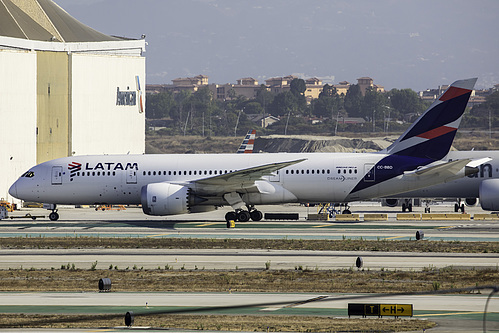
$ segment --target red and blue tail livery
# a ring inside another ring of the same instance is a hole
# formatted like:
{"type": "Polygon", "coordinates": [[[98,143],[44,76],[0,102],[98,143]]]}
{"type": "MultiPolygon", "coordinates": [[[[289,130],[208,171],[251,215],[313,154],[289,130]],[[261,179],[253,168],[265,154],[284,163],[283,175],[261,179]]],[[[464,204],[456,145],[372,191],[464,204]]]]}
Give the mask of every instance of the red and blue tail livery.
{"type": "Polygon", "coordinates": [[[462,80],[454,82],[416,121],[402,136],[386,149],[386,153],[391,154],[403,155],[435,160],[442,159],[448,152],[451,146],[465,110],[470,96],[477,79],[472,77],[472,79],[462,80]]]}
{"type": "Polygon", "coordinates": [[[256,130],[249,130],[237,151],[238,154],[243,153],[253,153],[254,146],[254,142],[256,135],[256,130]]]}
{"type": "Polygon", "coordinates": [[[403,177],[410,178],[407,173],[416,169],[421,169],[442,159],[448,154],[477,79],[473,78],[455,82],[438,98],[432,104],[392,145],[379,153],[385,155],[367,171],[368,178],[361,179],[350,194],[351,199],[362,195],[361,191],[369,193],[379,184],[391,180],[402,181],[403,177]]]}

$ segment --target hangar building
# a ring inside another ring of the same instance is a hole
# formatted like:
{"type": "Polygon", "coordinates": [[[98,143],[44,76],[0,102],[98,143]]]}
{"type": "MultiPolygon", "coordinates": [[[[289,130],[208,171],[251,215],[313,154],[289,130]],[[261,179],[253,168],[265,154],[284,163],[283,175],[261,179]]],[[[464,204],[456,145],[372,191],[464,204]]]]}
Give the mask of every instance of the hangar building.
{"type": "Polygon", "coordinates": [[[145,86],[145,40],[124,38],[105,35],[79,22],[51,0],[0,0],[0,175],[0,197],[14,202],[8,193],[9,186],[24,172],[34,165],[55,158],[76,155],[96,154],[145,153],[145,97],[140,88],[145,86]]]}

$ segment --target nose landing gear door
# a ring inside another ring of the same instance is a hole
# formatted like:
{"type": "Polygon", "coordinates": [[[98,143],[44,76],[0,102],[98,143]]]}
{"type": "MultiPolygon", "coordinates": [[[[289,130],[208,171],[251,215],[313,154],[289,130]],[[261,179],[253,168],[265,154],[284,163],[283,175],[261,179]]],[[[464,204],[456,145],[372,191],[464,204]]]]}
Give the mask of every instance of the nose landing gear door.
{"type": "Polygon", "coordinates": [[[61,185],[62,183],[62,170],[63,170],[62,166],[53,166],[52,169],[52,178],[51,176],[52,185],[61,185]]]}

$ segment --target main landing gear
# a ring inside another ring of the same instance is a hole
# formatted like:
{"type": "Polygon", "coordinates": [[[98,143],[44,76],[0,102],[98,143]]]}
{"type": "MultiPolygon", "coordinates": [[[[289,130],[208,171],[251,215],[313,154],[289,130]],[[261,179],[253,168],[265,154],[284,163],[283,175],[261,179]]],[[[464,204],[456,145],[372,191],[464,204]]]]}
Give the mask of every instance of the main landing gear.
{"type": "Polygon", "coordinates": [[[250,220],[250,219],[254,221],[260,221],[263,217],[263,216],[262,212],[258,210],[253,207],[249,208],[248,206],[248,210],[242,210],[233,211],[226,213],[225,218],[226,222],[233,221],[246,222],[250,220]]]}
{"type": "Polygon", "coordinates": [[[461,201],[460,197],[455,204],[454,207],[454,212],[456,212],[456,213],[460,211],[460,209],[463,214],[465,213],[465,204],[461,201]]]}
{"type": "Polygon", "coordinates": [[[410,199],[405,199],[405,201],[406,202],[402,203],[402,212],[405,212],[407,210],[408,212],[412,212],[413,207],[412,200],[410,199]]]}
{"type": "Polygon", "coordinates": [[[226,222],[233,221],[246,222],[250,220],[256,221],[260,221],[263,217],[262,212],[258,211],[253,205],[249,205],[244,202],[239,193],[235,192],[229,192],[231,193],[226,193],[223,197],[231,206],[235,211],[229,212],[225,215],[226,222]]]}

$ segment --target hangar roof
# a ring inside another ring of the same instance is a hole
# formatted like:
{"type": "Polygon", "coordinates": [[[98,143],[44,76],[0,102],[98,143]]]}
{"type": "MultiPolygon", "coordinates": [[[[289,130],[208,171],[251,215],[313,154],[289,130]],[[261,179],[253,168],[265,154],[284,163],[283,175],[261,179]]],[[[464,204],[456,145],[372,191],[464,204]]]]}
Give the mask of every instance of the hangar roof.
{"type": "Polygon", "coordinates": [[[101,33],[85,25],[74,18],[52,0],[0,0],[0,36],[11,37],[30,40],[62,42],[88,42],[111,41],[119,41],[123,39],[101,33]]]}

